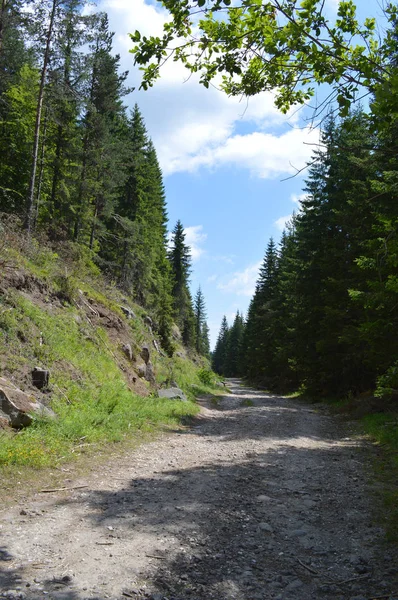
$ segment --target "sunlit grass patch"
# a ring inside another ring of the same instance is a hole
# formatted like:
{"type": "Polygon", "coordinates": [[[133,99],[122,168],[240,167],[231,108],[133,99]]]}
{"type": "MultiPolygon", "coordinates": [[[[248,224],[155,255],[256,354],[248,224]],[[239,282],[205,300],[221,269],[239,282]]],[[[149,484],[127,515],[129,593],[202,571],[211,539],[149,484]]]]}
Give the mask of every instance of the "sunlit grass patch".
{"type": "Polygon", "coordinates": [[[57,416],[56,420],[48,421],[36,419],[32,426],[16,434],[4,432],[0,436],[0,465],[26,465],[34,467],[50,466],[71,458],[75,447],[119,442],[138,431],[154,431],[162,425],[178,425],[183,417],[194,415],[199,409],[194,402],[171,401],[153,397],[141,398],[130,391],[116,362],[105,331],[75,319],[76,311],[72,306],[53,313],[41,308],[20,294],[15,293],[12,297],[11,323],[0,322],[0,334],[9,335],[9,341],[15,344],[24,359],[51,370],[51,405],[57,416]],[[24,323],[26,330],[31,331],[30,343],[21,343],[15,334],[18,323],[24,323]],[[42,335],[42,344],[34,338],[42,335]]]}

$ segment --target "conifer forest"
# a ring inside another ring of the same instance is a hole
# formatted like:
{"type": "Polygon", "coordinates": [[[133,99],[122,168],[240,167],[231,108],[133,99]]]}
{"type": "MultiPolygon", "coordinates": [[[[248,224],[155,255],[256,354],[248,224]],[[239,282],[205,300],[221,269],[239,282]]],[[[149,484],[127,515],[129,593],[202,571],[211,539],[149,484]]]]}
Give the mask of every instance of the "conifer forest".
{"type": "Polygon", "coordinates": [[[210,354],[203,293],[199,290],[194,300],[189,288],[191,259],[182,224],[178,222],[169,241],[165,190],[156,152],[138,106],[128,112],[124,98],[133,91],[126,87],[127,73],[120,72],[120,57],[113,52],[114,33],[110,31],[107,14],[100,12],[90,13],[84,0],[53,0],[49,2],[9,0],[0,4],[0,210],[3,215],[14,215],[29,236],[43,237],[54,245],[70,244],[79,253],[88,252],[105,275],[131,294],[135,301],[150,311],[164,350],[172,355],[171,329],[173,321],[180,327],[185,345],[205,356],[210,354]]]}
{"type": "MultiPolygon", "coordinates": [[[[51,242],[71,244],[94,257],[101,270],[151,312],[165,352],[173,354],[171,332],[174,321],[179,328],[185,345],[205,357],[211,357],[205,300],[200,286],[193,299],[189,285],[191,258],[182,223],[178,220],[169,241],[165,190],[156,151],[137,104],[130,114],[124,100],[131,91],[126,85],[127,74],[120,71],[120,57],[112,52],[113,37],[106,13],[86,11],[84,0],[27,1],[9,0],[0,4],[0,213],[15,217],[29,236],[44,236],[51,242]]],[[[308,166],[301,205],[284,232],[280,243],[269,240],[247,316],[238,312],[232,325],[224,317],[212,358],[213,370],[224,376],[241,376],[274,390],[291,391],[301,388],[310,392],[337,396],[377,390],[376,394],[393,394],[398,388],[398,227],[397,30],[397,14],[392,3],[388,8],[389,26],[379,53],[371,46],[370,60],[341,66],[358,74],[349,78],[342,69],[341,96],[336,97],[341,110],[323,114],[321,139],[308,166]],[[369,91],[364,106],[351,100],[360,85],[369,91]]],[[[158,47],[147,39],[135,52],[138,64],[156,53],[158,47]]],[[[304,98],[291,95],[281,100],[281,109],[304,98]]],[[[241,87],[226,90],[232,93],[248,92],[246,80],[241,87]]],[[[373,26],[369,20],[363,35],[368,40],[373,26]]],[[[329,77],[326,73],[314,80],[323,83],[329,77]]],[[[348,26],[342,15],[342,30],[348,26]]],[[[141,41],[137,31],[132,40],[141,41]]],[[[168,7],[177,10],[178,1],[168,7]]]]}
{"type": "Polygon", "coordinates": [[[357,108],[342,120],[329,116],[324,124],[321,143],[314,151],[313,160],[309,166],[300,210],[293,216],[278,246],[271,238],[267,246],[246,321],[238,313],[231,327],[223,318],[213,358],[214,370],[225,375],[239,375],[278,391],[293,391],[301,387],[312,393],[340,396],[376,390],[379,395],[390,395],[398,389],[398,293],[397,186],[398,178],[396,113],[386,118],[382,96],[376,99],[369,114],[357,108]]]}

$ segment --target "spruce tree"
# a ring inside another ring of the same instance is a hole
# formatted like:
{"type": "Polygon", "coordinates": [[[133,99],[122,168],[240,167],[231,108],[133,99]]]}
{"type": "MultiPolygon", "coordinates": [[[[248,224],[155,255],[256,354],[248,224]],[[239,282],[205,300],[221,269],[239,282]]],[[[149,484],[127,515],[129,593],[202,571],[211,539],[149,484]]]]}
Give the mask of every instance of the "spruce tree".
{"type": "Polygon", "coordinates": [[[214,351],[212,355],[212,367],[215,372],[221,375],[225,375],[227,366],[226,364],[226,360],[228,344],[229,329],[227,320],[225,315],[222,320],[216,344],[214,351]]]}
{"type": "Polygon", "coordinates": [[[204,341],[203,336],[203,329],[206,322],[206,310],[204,297],[200,285],[195,296],[194,303],[195,327],[196,349],[197,353],[201,355],[205,355],[204,341]]]}
{"type": "Polygon", "coordinates": [[[196,340],[195,333],[195,318],[192,299],[189,287],[189,276],[191,268],[191,262],[190,249],[185,243],[185,235],[183,226],[180,220],[178,220],[172,234],[171,246],[168,255],[171,266],[173,285],[172,290],[174,313],[175,320],[182,333],[183,341],[186,346],[194,348],[196,340]]]}

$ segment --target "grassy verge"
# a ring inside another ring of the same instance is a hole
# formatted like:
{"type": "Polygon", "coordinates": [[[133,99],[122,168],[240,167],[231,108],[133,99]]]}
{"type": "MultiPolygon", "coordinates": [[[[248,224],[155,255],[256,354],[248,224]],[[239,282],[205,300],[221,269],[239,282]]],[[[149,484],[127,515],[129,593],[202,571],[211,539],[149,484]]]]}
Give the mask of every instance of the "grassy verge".
{"type": "Polygon", "coordinates": [[[65,308],[56,314],[51,314],[16,292],[9,301],[11,306],[4,310],[0,324],[0,344],[3,355],[8,357],[5,367],[8,373],[36,363],[51,369],[52,393],[51,405],[59,418],[48,421],[38,419],[28,428],[17,433],[4,431],[0,436],[0,465],[26,465],[34,467],[53,466],[70,459],[75,446],[79,444],[101,444],[122,441],[125,436],[137,430],[151,431],[160,424],[175,425],[184,417],[193,415],[198,411],[194,402],[166,401],[155,397],[143,398],[135,395],[129,390],[105,338],[106,334],[101,328],[90,328],[75,319],[77,312],[72,308],[65,308]],[[42,334],[45,341],[40,345],[39,339],[42,334]]]}
{"type": "Polygon", "coordinates": [[[384,509],[380,514],[380,518],[386,530],[388,540],[397,543],[398,541],[398,413],[377,413],[373,414],[365,415],[361,420],[365,431],[370,437],[374,441],[378,444],[379,448],[374,467],[374,475],[375,479],[380,485],[380,490],[382,502],[384,509]]]}

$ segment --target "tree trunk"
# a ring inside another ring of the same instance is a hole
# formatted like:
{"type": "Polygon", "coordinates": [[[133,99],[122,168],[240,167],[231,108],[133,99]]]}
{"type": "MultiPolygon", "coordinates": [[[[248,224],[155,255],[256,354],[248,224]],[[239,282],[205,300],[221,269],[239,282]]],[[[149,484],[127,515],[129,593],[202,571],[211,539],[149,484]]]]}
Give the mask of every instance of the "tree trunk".
{"type": "Polygon", "coordinates": [[[49,57],[52,34],[55,16],[58,0],[53,0],[49,25],[46,38],[46,43],[42,69],[41,74],[36,114],[32,160],[31,172],[27,200],[27,212],[25,224],[28,234],[30,234],[33,226],[34,208],[34,195],[39,146],[40,136],[41,117],[44,93],[45,82],[49,57]]]}
{"type": "Polygon", "coordinates": [[[44,168],[45,147],[48,119],[48,110],[46,112],[43,129],[40,162],[39,174],[38,179],[37,194],[34,213],[32,225],[35,229],[38,220],[40,203],[41,197],[41,190],[43,178],[44,168]]]}
{"type": "Polygon", "coordinates": [[[6,10],[7,0],[1,0],[0,5],[0,55],[2,54],[3,42],[4,33],[5,21],[5,16],[6,10]]]}

